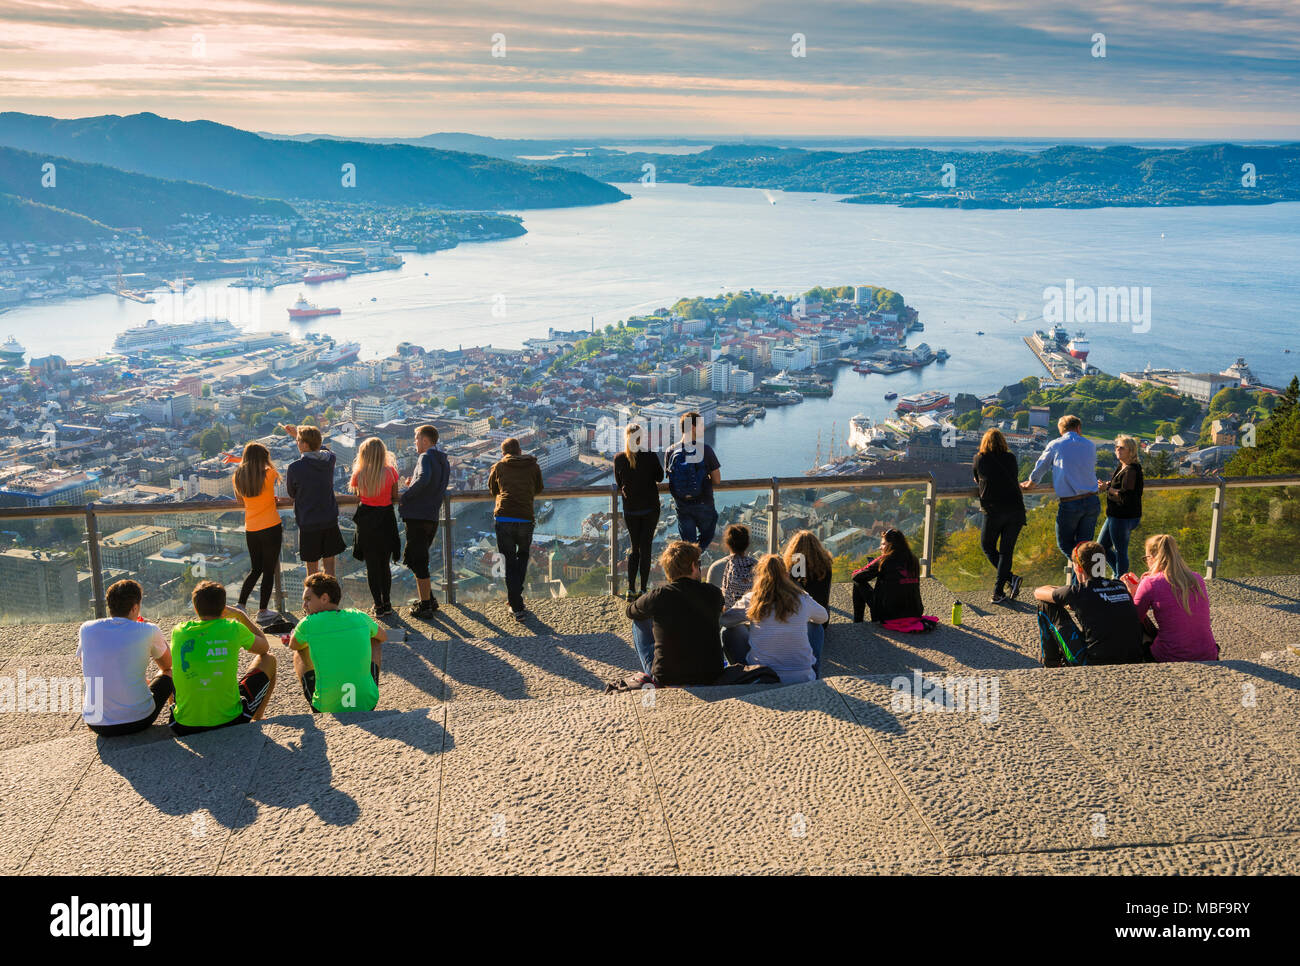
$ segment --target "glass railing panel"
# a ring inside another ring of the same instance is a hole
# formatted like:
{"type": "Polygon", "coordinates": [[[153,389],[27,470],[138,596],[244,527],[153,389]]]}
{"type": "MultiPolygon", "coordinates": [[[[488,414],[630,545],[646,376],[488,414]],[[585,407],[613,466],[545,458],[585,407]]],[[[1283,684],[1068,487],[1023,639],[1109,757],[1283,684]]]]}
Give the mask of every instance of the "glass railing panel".
{"type": "MultiPolygon", "coordinates": [[[[1228,486],[1219,547],[1219,576],[1229,579],[1300,573],[1300,486],[1262,487],[1234,487],[1228,486]]],[[[1185,555],[1190,565],[1199,570],[1203,559],[1185,555]]]]}

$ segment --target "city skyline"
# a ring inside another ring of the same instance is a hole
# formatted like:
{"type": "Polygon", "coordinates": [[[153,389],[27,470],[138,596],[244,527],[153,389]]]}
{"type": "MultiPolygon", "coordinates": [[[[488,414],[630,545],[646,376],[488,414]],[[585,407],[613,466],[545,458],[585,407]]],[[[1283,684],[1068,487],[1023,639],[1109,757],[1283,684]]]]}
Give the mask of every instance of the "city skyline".
{"type": "Polygon", "coordinates": [[[1105,3],[1091,11],[1067,11],[1039,2],[948,0],[933,5],[812,2],[793,12],[776,3],[657,4],[552,2],[523,11],[497,4],[431,11],[407,2],[311,2],[292,5],[204,0],[178,11],[150,1],[135,3],[39,5],[3,0],[5,109],[66,117],[145,111],[284,134],[317,133],[366,137],[415,137],[446,130],[502,137],[926,137],[1165,138],[1300,138],[1295,86],[1300,74],[1300,13],[1283,0],[1236,3],[1105,3]]]}

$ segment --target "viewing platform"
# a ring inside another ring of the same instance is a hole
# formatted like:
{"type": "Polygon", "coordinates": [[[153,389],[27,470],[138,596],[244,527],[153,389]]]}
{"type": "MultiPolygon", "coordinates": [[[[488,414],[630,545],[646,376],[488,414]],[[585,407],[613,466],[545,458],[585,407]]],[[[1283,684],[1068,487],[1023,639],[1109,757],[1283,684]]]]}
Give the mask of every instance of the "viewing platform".
{"type": "MultiPolygon", "coordinates": [[[[835,585],[820,681],[805,684],[602,693],[605,683],[638,669],[622,601],[609,595],[528,601],[535,614],[520,625],[503,602],[447,605],[429,622],[401,618],[409,638],[385,646],[378,710],[349,716],[309,714],[286,647],[273,643],[280,675],[264,721],[177,740],[162,723],[127,738],[97,739],[75,713],[0,713],[0,869],[21,874],[710,873],[1065,873],[1300,874],[1300,576],[1211,581],[1212,626],[1223,651],[1221,662],[1044,670],[1039,665],[1030,587],[1009,608],[965,601],[963,625],[947,623],[954,595],[934,577],[923,581],[924,608],[944,621],[929,634],[898,634],[852,620],[848,585],[835,585]],[[950,696],[982,695],[979,707],[912,708],[899,698],[918,672],[950,696]]],[[[76,623],[0,626],[0,679],[78,678],[76,623]]]]}

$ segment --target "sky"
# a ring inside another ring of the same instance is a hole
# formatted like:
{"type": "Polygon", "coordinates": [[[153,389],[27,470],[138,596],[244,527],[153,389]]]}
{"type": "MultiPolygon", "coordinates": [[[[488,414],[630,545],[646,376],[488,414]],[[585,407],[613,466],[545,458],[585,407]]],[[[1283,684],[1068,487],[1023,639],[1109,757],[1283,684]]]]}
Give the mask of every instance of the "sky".
{"type": "Polygon", "coordinates": [[[516,4],[395,0],[0,0],[0,109],[67,117],[147,111],[187,120],[204,118],[262,132],[409,137],[450,130],[509,138],[597,136],[627,141],[651,136],[1179,138],[1300,140],[1300,0],[972,0],[728,2],[724,0],[610,0],[516,4]]]}

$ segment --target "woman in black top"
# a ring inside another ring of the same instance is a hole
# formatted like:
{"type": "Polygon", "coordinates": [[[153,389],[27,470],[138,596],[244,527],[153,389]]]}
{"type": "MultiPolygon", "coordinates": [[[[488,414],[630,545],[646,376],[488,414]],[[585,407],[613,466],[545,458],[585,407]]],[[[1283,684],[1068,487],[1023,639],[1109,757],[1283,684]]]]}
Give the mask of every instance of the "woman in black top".
{"type": "Polygon", "coordinates": [[[983,436],[978,453],[973,462],[973,475],[978,487],[980,505],[985,515],[981,533],[981,545],[986,557],[996,569],[996,581],[991,600],[994,604],[1018,597],[1022,578],[1012,572],[1013,555],[1018,535],[1026,522],[1026,512],[1018,477],[1018,463],[1000,430],[990,429],[983,436]]]}
{"type": "Polygon", "coordinates": [[[1107,562],[1117,578],[1129,572],[1129,555],[1128,550],[1131,534],[1139,523],[1142,513],[1143,472],[1138,458],[1140,454],[1137,441],[1133,436],[1122,435],[1117,438],[1115,445],[1117,466],[1109,483],[1098,479],[1098,485],[1106,495],[1106,516],[1098,540],[1104,550],[1107,562]]]}
{"type": "MultiPolygon", "coordinates": [[[[808,530],[801,530],[793,534],[786,546],[783,556],[785,567],[795,581],[820,605],[829,612],[829,598],[832,576],[833,558],[813,532],[808,530]]],[[[825,639],[826,625],[809,621],[809,642],[814,654],[813,673],[820,679],[820,661],[825,639]]]]}
{"type": "Polygon", "coordinates": [[[623,500],[623,515],[629,538],[627,562],[628,584],[628,599],[633,600],[646,590],[653,555],[652,546],[655,529],[660,515],[660,502],[658,485],[664,478],[664,470],[658,455],[644,446],[642,428],[637,424],[628,424],[625,433],[625,450],[616,456],[614,462],[615,481],[623,500]],[[638,572],[641,580],[640,591],[635,588],[638,572]]]}
{"type": "Polygon", "coordinates": [[[920,592],[919,564],[902,532],[891,527],[882,534],[880,546],[881,554],[852,575],[854,622],[862,622],[869,603],[872,622],[882,622],[896,618],[919,617],[923,615],[923,605],[920,592]]]}

